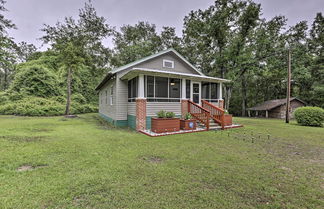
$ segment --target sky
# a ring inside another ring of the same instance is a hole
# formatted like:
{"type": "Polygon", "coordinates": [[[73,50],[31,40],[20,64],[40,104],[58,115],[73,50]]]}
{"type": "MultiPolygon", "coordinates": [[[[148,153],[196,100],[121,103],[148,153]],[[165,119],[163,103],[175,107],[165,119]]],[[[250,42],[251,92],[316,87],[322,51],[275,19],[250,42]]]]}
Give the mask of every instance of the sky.
{"type": "MultiPolygon", "coordinates": [[[[97,11],[98,15],[103,16],[107,19],[108,24],[117,28],[127,24],[134,24],[140,21],[147,21],[156,25],[159,32],[163,26],[170,26],[175,27],[178,35],[182,35],[183,18],[192,10],[205,9],[212,5],[215,0],[91,0],[97,11]]],[[[54,25],[57,21],[61,21],[67,16],[77,17],[79,9],[84,6],[85,0],[7,0],[5,7],[9,10],[4,16],[13,21],[16,25],[18,29],[9,31],[9,34],[18,42],[25,41],[33,44],[42,50],[46,49],[46,45],[41,47],[42,43],[39,39],[43,34],[40,30],[44,24],[54,25]]],[[[277,15],[285,15],[288,19],[288,25],[293,25],[303,20],[307,21],[311,24],[317,12],[324,12],[324,0],[253,0],[262,5],[262,17],[269,19],[277,15]]],[[[105,45],[112,46],[111,40],[107,39],[105,45]]]]}

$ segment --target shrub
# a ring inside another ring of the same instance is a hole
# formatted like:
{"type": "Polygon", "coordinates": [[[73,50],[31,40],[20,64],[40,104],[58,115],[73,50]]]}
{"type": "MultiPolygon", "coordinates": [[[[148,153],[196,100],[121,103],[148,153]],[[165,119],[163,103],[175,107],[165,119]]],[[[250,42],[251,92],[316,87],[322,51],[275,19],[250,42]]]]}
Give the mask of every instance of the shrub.
{"type": "Polygon", "coordinates": [[[20,93],[24,95],[30,95],[47,98],[48,97],[56,96],[61,94],[59,86],[59,80],[55,73],[48,69],[42,66],[31,66],[19,69],[15,76],[13,81],[10,87],[10,91],[20,93]]]}
{"type": "Polygon", "coordinates": [[[186,113],[184,118],[185,120],[189,120],[192,119],[192,115],[190,113],[186,113]]]}
{"type": "MultiPolygon", "coordinates": [[[[84,96],[78,93],[74,94],[72,94],[72,101],[75,102],[82,104],[86,104],[87,102],[87,101],[84,96]]],[[[66,102],[66,99],[65,100],[66,102]]]]}
{"type": "Polygon", "coordinates": [[[323,126],[324,118],[324,109],[323,109],[319,107],[299,107],[301,108],[297,108],[294,113],[295,119],[297,120],[298,124],[306,126],[319,126],[319,127],[323,126]]]}
{"type": "Polygon", "coordinates": [[[162,110],[156,113],[156,114],[158,118],[166,118],[166,111],[162,110]]]}
{"type": "Polygon", "coordinates": [[[166,115],[167,118],[174,118],[175,117],[175,113],[173,112],[167,112],[166,115]]]}

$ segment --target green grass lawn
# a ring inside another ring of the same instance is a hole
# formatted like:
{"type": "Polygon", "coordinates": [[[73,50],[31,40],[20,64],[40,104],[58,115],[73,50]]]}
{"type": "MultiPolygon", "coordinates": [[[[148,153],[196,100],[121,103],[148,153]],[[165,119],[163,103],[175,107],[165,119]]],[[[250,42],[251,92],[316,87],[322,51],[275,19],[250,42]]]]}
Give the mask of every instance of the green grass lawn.
{"type": "Polygon", "coordinates": [[[65,119],[61,117],[37,118],[6,116],[0,116],[0,208],[161,208],[324,208],[324,128],[302,127],[294,123],[286,124],[282,120],[235,118],[236,122],[246,126],[242,128],[223,131],[212,131],[152,138],[127,129],[114,129],[101,120],[96,114],[87,114],[75,119],[65,119]],[[32,166],[33,170],[17,171],[22,166],[32,166]]]}

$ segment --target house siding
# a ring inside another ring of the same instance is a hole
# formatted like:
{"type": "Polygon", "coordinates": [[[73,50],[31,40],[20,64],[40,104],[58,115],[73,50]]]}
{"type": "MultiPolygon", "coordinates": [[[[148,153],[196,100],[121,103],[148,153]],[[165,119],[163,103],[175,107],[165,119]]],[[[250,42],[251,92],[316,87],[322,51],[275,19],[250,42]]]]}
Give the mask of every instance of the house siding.
{"type": "Polygon", "coordinates": [[[136,116],[136,102],[130,102],[128,103],[127,114],[130,115],[136,116]]]}
{"type": "Polygon", "coordinates": [[[116,99],[117,104],[116,111],[116,120],[127,120],[127,115],[128,109],[127,111],[128,105],[128,90],[127,81],[122,81],[120,78],[121,74],[119,73],[117,73],[116,78],[116,94],[118,95],[116,99]]]}
{"type": "Polygon", "coordinates": [[[134,66],[134,67],[143,68],[155,69],[160,70],[167,71],[184,73],[188,73],[198,75],[200,74],[193,69],[191,67],[178,57],[172,53],[171,52],[169,53],[165,54],[152,59],[134,66]],[[164,68],[163,65],[163,61],[164,59],[174,61],[174,68],[164,68]]]}
{"type": "Polygon", "coordinates": [[[112,120],[116,120],[116,97],[116,79],[112,79],[105,84],[105,86],[100,89],[99,94],[99,113],[106,116],[112,120]],[[113,101],[113,105],[110,105],[110,88],[112,87],[114,88],[113,101]],[[107,92],[107,98],[106,95],[106,90],[107,92]]]}
{"type": "Polygon", "coordinates": [[[147,116],[156,116],[156,113],[162,110],[168,111],[169,112],[173,112],[177,115],[181,115],[181,103],[179,102],[173,102],[175,103],[169,102],[147,102],[147,116]]]}

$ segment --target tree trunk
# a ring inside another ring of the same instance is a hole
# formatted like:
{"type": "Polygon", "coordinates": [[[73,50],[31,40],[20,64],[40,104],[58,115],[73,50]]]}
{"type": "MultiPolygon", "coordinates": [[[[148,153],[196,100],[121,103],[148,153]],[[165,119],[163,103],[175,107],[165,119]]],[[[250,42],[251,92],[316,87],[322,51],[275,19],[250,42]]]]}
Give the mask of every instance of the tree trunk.
{"type": "Polygon", "coordinates": [[[231,100],[232,87],[228,86],[225,86],[225,92],[224,90],[225,96],[225,102],[224,106],[225,104],[225,109],[228,110],[229,110],[230,98],[231,100]]]}
{"type": "Polygon", "coordinates": [[[242,75],[241,83],[242,85],[241,91],[242,95],[242,116],[245,117],[246,115],[247,98],[247,91],[246,80],[245,75],[242,75]]]}
{"type": "Polygon", "coordinates": [[[67,82],[67,95],[66,108],[65,115],[69,115],[70,113],[71,97],[71,89],[72,73],[70,66],[68,69],[67,82]]]}

